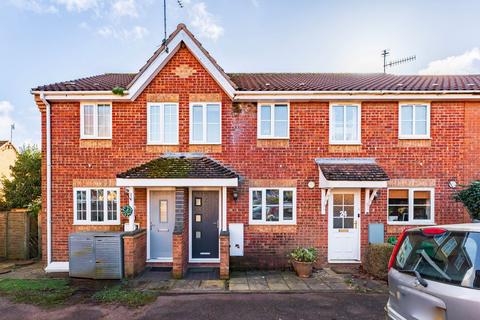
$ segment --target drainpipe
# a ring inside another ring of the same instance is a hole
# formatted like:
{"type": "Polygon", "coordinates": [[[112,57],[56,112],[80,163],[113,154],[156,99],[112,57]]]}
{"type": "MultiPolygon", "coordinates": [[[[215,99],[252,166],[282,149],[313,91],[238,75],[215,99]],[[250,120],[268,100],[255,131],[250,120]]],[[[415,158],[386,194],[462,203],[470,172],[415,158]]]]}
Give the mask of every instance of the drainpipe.
{"type": "Polygon", "coordinates": [[[51,106],[45,98],[44,93],[40,93],[40,98],[46,107],[46,162],[47,187],[47,226],[46,224],[47,232],[47,267],[51,264],[52,260],[51,239],[51,118],[51,106]]]}

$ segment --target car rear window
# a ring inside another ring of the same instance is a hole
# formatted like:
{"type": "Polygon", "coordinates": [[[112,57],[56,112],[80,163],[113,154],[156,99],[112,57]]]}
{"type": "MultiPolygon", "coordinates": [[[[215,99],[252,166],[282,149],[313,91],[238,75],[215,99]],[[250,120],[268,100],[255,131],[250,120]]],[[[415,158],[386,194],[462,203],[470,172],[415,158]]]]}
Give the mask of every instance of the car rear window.
{"type": "Polygon", "coordinates": [[[418,271],[422,277],[436,281],[448,283],[465,287],[480,289],[480,233],[472,232],[447,231],[437,235],[426,235],[421,231],[412,231],[407,233],[397,253],[393,267],[399,271],[407,272],[418,271]]]}

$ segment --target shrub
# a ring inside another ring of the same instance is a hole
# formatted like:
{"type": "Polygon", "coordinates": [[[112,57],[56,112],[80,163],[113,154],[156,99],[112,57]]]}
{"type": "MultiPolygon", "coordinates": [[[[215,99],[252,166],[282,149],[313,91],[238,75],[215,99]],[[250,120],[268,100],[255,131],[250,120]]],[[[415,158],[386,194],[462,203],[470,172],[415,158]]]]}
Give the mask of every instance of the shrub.
{"type": "Polygon", "coordinates": [[[316,262],[316,261],[318,254],[316,249],[312,247],[310,248],[299,247],[299,248],[294,249],[289,255],[290,258],[295,261],[300,262],[307,262],[311,263],[316,262]]]}
{"type": "Polygon", "coordinates": [[[480,219],[480,181],[474,181],[464,189],[459,191],[454,194],[454,200],[458,202],[462,202],[464,206],[465,206],[471,217],[471,218],[476,220],[480,219]]]}
{"type": "Polygon", "coordinates": [[[376,278],[382,279],[386,280],[388,272],[388,263],[393,250],[394,246],[388,243],[381,244],[370,244],[365,251],[364,256],[363,267],[365,271],[376,278]]]}

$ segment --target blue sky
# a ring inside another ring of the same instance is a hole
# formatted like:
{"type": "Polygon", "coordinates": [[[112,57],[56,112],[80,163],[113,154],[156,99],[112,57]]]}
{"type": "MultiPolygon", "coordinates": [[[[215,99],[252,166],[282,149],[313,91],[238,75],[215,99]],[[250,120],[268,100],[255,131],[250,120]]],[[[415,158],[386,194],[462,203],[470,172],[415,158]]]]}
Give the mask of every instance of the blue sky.
{"type": "MultiPolygon", "coordinates": [[[[480,73],[480,52],[478,40],[480,1],[455,1],[425,0],[421,1],[327,0],[320,1],[308,0],[285,1],[275,0],[182,0],[184,7],[180,8],[175,0],[167,0],[168,11],[168,33],[172,32],[178,23],[184,22],[227,72],[280,72],[382,72],[381,49],[389,48],[393,59],[416,54],[417,61],[390,69],[391,73],[480,73]]],[[[0,140],[10,138],[10,123],[15,123],[14,144],[40,143],[40,114],[29,92],[30,88],[37,85],[108,72],[136,72],[160,44],[163,38],[163,1],[155,0],[0,0],[0,125],[0,140]]]]}

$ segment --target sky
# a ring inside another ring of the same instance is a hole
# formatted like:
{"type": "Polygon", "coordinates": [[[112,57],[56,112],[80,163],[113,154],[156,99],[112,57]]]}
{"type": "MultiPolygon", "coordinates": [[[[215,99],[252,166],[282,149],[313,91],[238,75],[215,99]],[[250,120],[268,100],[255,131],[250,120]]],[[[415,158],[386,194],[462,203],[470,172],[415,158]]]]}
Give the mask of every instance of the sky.
{"type": "MultiPolygon", "coordinates": [[[[451,74],[480,73],[480,18],[480,1],[408,0],[397,1],[384,0],[181,0],[183,8],[178,5],[178,0],[167,0],[167,33],[171,33],[178,23],[185,23],[212,55],[227,72],[382,72],[383,61],[380,54],[383,49],[390,49],[390,60],[416,55],[415,61],[388,69],[389,74],[451,74]]],[[[0,0],[0,140],[10,140],[10,125],[14,122],[13,141],[16,146],[41,143],[40,115],[29,89],[39,85],[110,72],[137,72],[163,40],[163,0],[0,0]]]]}

